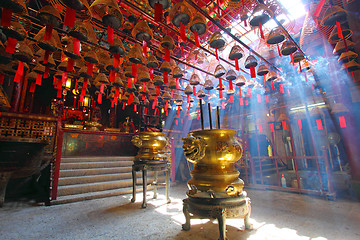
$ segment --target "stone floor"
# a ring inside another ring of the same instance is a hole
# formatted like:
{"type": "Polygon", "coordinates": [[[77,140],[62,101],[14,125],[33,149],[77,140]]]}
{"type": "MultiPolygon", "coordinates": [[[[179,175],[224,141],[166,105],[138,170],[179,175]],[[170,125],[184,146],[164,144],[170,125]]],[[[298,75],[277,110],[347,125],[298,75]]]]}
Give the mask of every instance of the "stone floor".
{"type": "MultiPolygon", "coordinates": [[[[216,221],[202,220],[192,220],[192,227],[190,231],[181,231],[181,224],[185,222],[182,212],[182,200],[185,196],[186,188],[185,184],[178,184],[171,187],[171,204],[165,204],[164,189],[160,189],[158,199],[151,199],[152,191],[148,192],[149,201],[146,209],[141,208],[141,194],[137,195],[136,203],[130,203],[131,196],[127,195],[53,206],[36,206],[22,202],[7,202],[0,210],[0,239],[4,240],[13,239],[53,239],[74,239],[78,240],[85,239],[147,239],[151,240],[174,239],[218,239],[218,227],[216,221]]],[[[254,230],[246,231],[242,220],[234,219],[227,220],[227,235],[229,239],[319,239],[339,239],[343,240],[360,239],[360,203],[347,200],[328,201],[317,197],[280,192],[255,190],[247,190],[247,191],[252,201],[252,209],[251,222],[254,226],[254,230]]]]}

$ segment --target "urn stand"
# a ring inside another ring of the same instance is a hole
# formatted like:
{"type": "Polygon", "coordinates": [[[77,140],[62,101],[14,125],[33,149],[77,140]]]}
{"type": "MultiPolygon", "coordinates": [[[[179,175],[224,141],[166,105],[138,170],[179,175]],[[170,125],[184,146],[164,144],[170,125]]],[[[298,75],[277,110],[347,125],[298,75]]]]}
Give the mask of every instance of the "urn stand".
{"type": "Polygon", "coordinates": [[[182,225],[183,230],[190,230],[190,219],[194,218],[217,219],[219,227],[219,239],[222,240],[226,239],[226,218],[235,218],[244,219],[245,225],[245,229],[251,229],[252,227],[249,221],[251,210],[251,202],[245,191],[243,191],[244,182],[239,177],[239,173],[235,167],[235,162],[239,160],[242,154],[242,149],[240,145],[234,137],[236,132],[232,130],[218,129],[213,130],[205,130],[190,132],[187,137],[183,139],[183,147],[185,156],[188,161],[194,163],[194,168],[191,173],[191,178],[188,182],[189,191],[187,193],[188,198],[183,200],[183,211],[186,219],[186,223],[182,225]]]}
{"type": "Polygon", "coordinates": [[[146,196],[147,190],[147,175],[148,171],[154,171],[154,180],[152,184],[150,184],[154,186],[154,192],[153,199],[157,199],[157,185],[164,185],[158,182],[158,172],[165,172],[165,191],[166,199],[167,203],[170,203],[169,193],[170,181],[170,171],[171,169],[169,161],[165,152],[165,148],[168,142],[166,138],[164,133],[158,132],[142,132],[132,138],[132,143],[136,146],[140,148],[134,162],[132,166],[133,192],[131,202],[135,202],[136,198],[136,171],[142,171],[143,199],[142,208],[146,208],[147,204],[146,196]]]}

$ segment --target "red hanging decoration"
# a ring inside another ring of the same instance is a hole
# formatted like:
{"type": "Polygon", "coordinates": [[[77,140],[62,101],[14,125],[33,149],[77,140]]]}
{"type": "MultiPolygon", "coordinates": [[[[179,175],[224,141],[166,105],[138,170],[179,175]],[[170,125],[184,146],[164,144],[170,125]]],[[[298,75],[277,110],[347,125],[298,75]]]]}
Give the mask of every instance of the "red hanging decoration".
{"type": "Polygon", "coordinates": [[[174,96],[173,93],[173,89],[171,89],[171,98],[175,97],[174,96]]]}
{"type": "Polygon", "coordinates": [[[8,54],[9,53],[13,54],[15,52],[16,42],[17,44],[17,39],[16,39],[9,37],[8,37],[7,41],[7,45],[5,50],[8,54]]]}
{"type": "Polygon", "coordinates": [[[115,82],[115,71],[114,70],[110,70],[110,82],[113,83],[115,82]]]}
{"type": "Polygon", "coordinates": [[[221,90],[219,90],[219,98],[222,99],[223,97],[223,91],[221,90]]]}
{"type": "Polygon", "coordinates": [[[102,94],[100,91],[98,94],[98,99],[97,100],[98,104],[102,104],[102,94]]]}
{"type": "Polygon", "coordinates": [[[147,44],[145,40],[143,40],[143,44],[142,48],[143,52],[143,56],[146,57],[147,55],[147,44]]]}
{"type": "Polygon", "coordinates": [[[196,47],[200,47],[199,36],[197,32],[195,31],[194,30],[195,43],[196,47]]]}
{"type": "Polygon", "coordinates": [[[160,93],[160,86],[156,86],[156,95],[158,95],[159,97],[160,93]]]}
{"type": "Polygon", "coordinates": [[[180,106],[177,106],[177,114],[179,118],[180,116],[180,106]]]}
{"type": "Polygon", "coordinates": [[[301,131],[302,127],[302,123],[301,119],[298,119],[298,127],[301,131]]]}
{"type": "Polygon", "coordinates": [[[248,88],[248,96],[251,97],[252,97],[252,92],[251,88],[248,88]]]}
{"type": "Polygon", "coordinates": [[[163,5],[159,3],[155,3],[154,6],[154,10],[155,14],[154,19],[156,22],[162,22],[163,14],[163,5]]]}
{"type": "Polygon", "coordinates": [[[45,41],[49,41],[51,39],[53,27],[52,25],[46,25],[45,31],[44,38],[45,41]]]}
{"type": "Polygon", "coordinates": [[[46,79],[49,77],[49,66],[46,66],[45,69],[44,73],[43,78],[46,79]]]}
{"type": "Polygon", "coordinates": [[[261,123],[260,125],[259,123],[258,128],[259,133],[262,133],[263,132],[263,128],[261,123]]]}
{"type": "Polygon", "coordinates": [[[147,108],[145,107],[144,111],[144,115],[147,115],[147,108]]]}
{"type": "Polygon", "coordinates": [[[29,91],[30,93],[34,93],[35,92],[35,88],[36,86],[35,82],[31,82],[30,88],[29,91]]]}
{"type": "Polygon", "coordinates": [[[245,104],[244,103],[243,98],[239,98],[239,102],[241,106],[245,104]]]}
{"type": "Polygon", "coordinates": [[[198,110],[197,113],[197,120],[199,120],[199,114],[200,110],[198,110]]]}
{"type": "Polygon", "coordinates": [[[76,15],[76,10],[69,7],[67,7],[64,20],[64,24],[70,28],[74,28],[75,19],[76,15]]]}
{"type": "Polygon", "coordinates": [[[279,84],[280,93],[284,93],[283,85],[281,84],[279,84]]]}
{"type": "Polygon", "coordinates": [[[239,87],[239,97],[243,96],[242,95],[241,87],[239,85],[238,89],[239,87]]]}
{"type": "Polygon", "coordinates": [[[219,62],[218,50],[216,46],[215,49],[216,58],[219,62]]]}
{"type": "Polygon", "coordinates": [[[136,78],[137,76],[137,64],[132,63],[132,77],[136,78]]]}
{"type": "Polygon", "coordinates": [[[164,59],[166,62],[170,62],[170,49],[165,48],[164,50],[165,54],[164,55],[164,59]]]}
{"type": "Polygon", "coordinates": [[[14,78],[14,82],[19,83],[20,83],[21,79],[23,75],[24,67],[24,63],[21,61],[19,61],[17,70],[14,78]]]}
{"type": "Polygon", "coordinates": [[[48,60],[50,55],[50,51],[45,51],[43,63],[44,65],[48,63],[48,60]]]}
{"type": "Polygon", "coordinates": [[[230,95],[230,103],[233,103],[234,101],[234,96],[232,95],[230,95]]]}
{"type": "Polygon", "coordinates": [[[187,103],[190,103],[190,95],[187,95],[187,103]]]}
{"type": "Polygon", "coordinates": [[[263,31],[261,22],[259,22],[259,25],[260,35],[262,39],[265,39],[263,31]]]}
{"type": "Polygon", "coordinates": [[[223,109],[225,109],[225,102],[223,101],[221,102],[222,108],[223,109]]]}
{"type": "Polygon", "coordinates": [[[180,35],[183,42],[187,41],[186,40],[185,33],[185,26],[181,21],[180,23],[180,35]]]}
{"type": "Polygon", "coordinates": [[[275,91],[275,88],[274,83],[275,82],[271,81],[271,86],[273,91],[275,91]]]}
{"type": "Polygon", "coordinates": [[[247,27],[247,23],[246,19],[243,19],[244,26],[247,27]]]}
{"type": "Polygon", "coordinates": [[[2,85],[4,81],[5,75],[4,74],[0,74],[0,85],[2,85]]]}
{"type": "Polygon", "coordinates": [[[189,102],[187,110],[189,111],[191,106],[191,102],[190,104],[189,102]]]}
{"type": "Polygon", "coordinates": [[[166,84],[168,83],[168,72],[163,72],[163,77],[165,85],[166,84]]]}
{"type": "Polygon", "coordinates": [[[125,110],[125,106],[126,106],[125,102],[123,102],[122,109],[123,110],[125,110]]]}
{"type": "Polygon", "coordinates": [[[337,20],[336,23],[338,35],[339,38],[344,39],[343,33],[342,32],[341,25],[337,20]]]}
{"type": "Polygon", "coordinates": [[[251,78],[256,78],[255,67],[253,66],[251,67],[250,68],[250,72],[251,78]]]}
{"type": "Polygon", "coordinates": [[[282,123],[283,130],[287,130],[287,127],[286,120],[283,120],[282,123]]]}
{"type": "Polygon", "coordinates": [[[61,98],[62,94],[62,89],[61,88],[57,90],[57,98],[61,98]]]}
{"type": "Polygon", "coordinates": [[[177,77],[176,79],[176,89],[180,89],[179,88],[180,83],[179,85],[179,79],[177,77]]]}
{"type": "Polygon", "coordinates": [[[108,25],[107,28],[107,42],[111,44],[115,43],[114,42],[114,29],[108,25]]]}
{"type": "Polygon", "coordinates": [[[137,106],[138,105],[134,104],[134,112],[137,112],[137,106]]]}
{"type": "Polygon", "coordinates": [[[178,125],[178,119],[175,120],[176,125],[178,125]]]}
{"type": "Polygon", "coordinates": [[[13,11],[12,9],[6,8],[2,8],[1,25],[1,26],[6,27],[10,27],[11,25],[11,18],[13,11]]]}
{"type": "Polygon", "coordinates": [[[189,113],[188,115],[188,119],[190,122],[191,118],[191,115],[189,113]]]}
{"type": "Polygon", "coordinates": [[[299,63],[299,67],[300,73],[302,73],[302,69],[300,61],[299,63]]]}
{"type": "Polygon", "coordinates": [[[70,59],[72,58],[68,59],[66,71],[68,72],[72,72],[73,71],[73,67],[75,59],[70,59]]]}
{"type": "Polygon", "coordinates": [[[294,67],[294,62],[293,53],[290,53],[291,61],[291,62],[294,67]]]}
{"type": "Polygon", "coordinates": [[[263,75],[264,81],[264,88],[266,85],[266,77],[267,76],[263,75]]]}
{"type": "Polygon", "coordinates": [[[130,105],[133,101],[133,93],[130,93],[128,99],[127,105],[130,105]]]}
{"type": "Polygon", "coordinates": [[[92,76],[93,74],[93,69],[94,63],[87,63],[87,74],[92,76]]]}
{"type": "Polygon", "coordinates": [[[235,68],[238,72],[239,70],[239,65],[238,60],[239,59],[235,58],[235,68]]]}
{"type": "Polygon", "coordinates": [[[39,73],[37,73],[36,81],[36,85],[41,85],[42,79],[42,75],[39,73]]]}
{"type": "Polygon", "coordinates": [[[152,106],[152,109],[156,109],[155,108],[157,104],[157,99],[158,101],[157,96],[155,96],[154,99],[152,106]]]}
{"type": "Polygon", "coordinates": [[[80,45],[80,40],[76,38],[74,38],[74,42],[73,53],[77,55],[80,55],[80,47],[81,43],[80,45]]]}
{"type": "Polygon", "coordinates": [[[265,95],[265,102],[268,103],[269,103],[269,96],[267,95],[265,95]]]}
{"type": "Polygon", "coordinates": [[[346,124],[345,117],[343,116],[339,116],[339,121],[341,129],[342,128],[346,128],[346,124]]]}
{"type": "Polygon", "coordinates": [[[279,44],[277,44],[277,48],[279,56],[281,57],[282,56],[281,53],[279,46],[279,44]]]}
{"type": "Polygon", "coordinates": [[[166,111],[168,108],[169,100],[166,100],[165,107],[166,111]]]}
{"type": "Polygon", "coordinates": [[[304,71],[305,81],[308,82],[306,71],[305,73],[304,71]]]}
{"type": "Polygon", "coordinates": [[[181,54],[185,53],[184,52],[184,46],[181,45],[181,54]]]}
{"type": "Polygon", "coordinates": [[[152,67],[150,67],[150,79],[152,79],[153,81],[154,75],[154,71],[152,67]]]}
{"type": "Polygon", "coordinates": [[[117,68],[119,67],[120,59],[120,55],[118,54],[114,54],[113,65],[116,69],[117,68]]]}
{"type": "Polygon", "coordinates": [[[270,123],[270,128],[272,134],[274,131],[274,123],[270,123]]]}
{"type": "Polygon", "coordinates": [[[229,80],[229,90],[235,90],[233,88],[233,84],[231,80],[229,80]]]}
{"type": "Polygon", "coordinates": [[[197,87],[193,86],[193,95],[196,96],[196,88],[197,87]]]}
{"type": "Polygon", "coordinates": [[[219,78],[219,87],[220,89],[223,88],[222,80],[223,79],[219,78]]]}
{"type": "Polygon", "coordinates": [[[130,88],[132,87],[132,78],[128,77],[128,82],[127,87],[130,88]]]}
{"type": "Polygon", "coordinates": [[[104,90],[105,86],[104,82],[101,82],[100,89],[100,93],[104,94],[104,90]]]}
{"type": "Polygon", "coordinates": [[[321,119],[316,119],[317,129],[319,130],[323,130],[323,127],[321,119]]]}
{"type": "Polygon", "coordinates": [[[180,121],[182,125],[183,123],[183,119],[181,117],[180,121]]]}

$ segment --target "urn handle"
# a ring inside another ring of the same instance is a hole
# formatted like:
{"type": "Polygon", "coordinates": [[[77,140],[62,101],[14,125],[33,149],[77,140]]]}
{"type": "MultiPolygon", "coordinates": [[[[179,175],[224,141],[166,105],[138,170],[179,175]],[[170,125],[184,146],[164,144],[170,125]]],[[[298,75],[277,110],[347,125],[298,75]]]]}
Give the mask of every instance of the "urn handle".
{"type": "Polygon", "coordinates": [[[139,135],[138,133],[137,135],[133,136],[131,140],[131,141],[135,146],[140,148],[142,145],[142,140],[140,136],[139,135]]]}
{"type": "Polygon", "coordinates": [[[206,143],[204,139],[202,137],[198,136],[196,137],[189,133],[187,137],[182,139],[183,141],[183,146],[184,154],[186,158],[188,161],[193,163],[197,161],[199,161],[204,158],[205,154],[206,147],[206,143]]]}

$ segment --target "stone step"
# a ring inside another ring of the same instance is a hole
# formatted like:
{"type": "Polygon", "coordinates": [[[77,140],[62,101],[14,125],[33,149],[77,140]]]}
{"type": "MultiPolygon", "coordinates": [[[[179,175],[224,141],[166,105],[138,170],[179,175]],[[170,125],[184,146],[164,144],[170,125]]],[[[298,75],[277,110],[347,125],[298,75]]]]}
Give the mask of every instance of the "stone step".
{"type": "Polygon", "coordinates": [[[132,166],[133,162],[131,161],[107,161],[103,162],[83,162],[61,163],[60,167],[60,171],[64,170],[73,169],[83,169],[102,168],[122,167],[127,167],[132,166]]]}
{"type": "Polygon", "coordinates": [[[131,156],[111,156],[93,157],[86,157],[80,156],[82,157],[62,157],[61,159],[61,163],[65,163],[82,162],[97,162],[114,161],[134,161],[135,157],[131,156]]]}
{"type": "Polygon", "coordinates": [[[103,168],[83,169],[74,169],[60,170],[59,177],[61,178],[66,177],[85,176],[95,175],[104,174],[126,173],[128,173],[132,171],[132,167],[131,166],[129,167],[119,167],[103,168]]]}
{"type": "MultiPolygon", "coordinates": [[[[62,186],[59,186],[57,195],[60,197],[61,196],[71,195],[84,193],[95,192],[110,190],[115,189],[120,189],[130,187],[132,187],[132,180],[130,179],[124,179],[126,180],[121,180],[111,181],[101,182],[82,184],[78,184],[62,186]]],[[[159,184],[165,182],[165,176],[159,176],[158,180],[159,184]]],[[[138,178],[137,179],[137,185],[143,184],[142,183],[142,179],[138,178]]],[[[149,184],[153,182],[153,178],[149,177],[147,183],[149,184]]]]}

